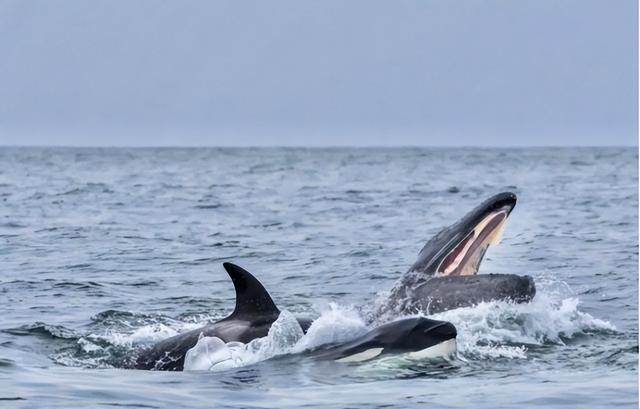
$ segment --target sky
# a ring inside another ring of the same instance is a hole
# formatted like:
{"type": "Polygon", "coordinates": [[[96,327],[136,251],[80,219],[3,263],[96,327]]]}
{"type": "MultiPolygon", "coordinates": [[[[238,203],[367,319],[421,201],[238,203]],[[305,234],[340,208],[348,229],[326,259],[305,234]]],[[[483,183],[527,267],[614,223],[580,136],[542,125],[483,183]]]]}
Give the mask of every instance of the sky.
{"type": "Polygon", "coordinates": [[[132,0],[0,0],[0,145],[143,146],[247,146],[280,145],[311,146],[387,146],[391,145],[462,146],[638,145],[638,1],[626,0],[437,0],[358,1],[132,0]]]}

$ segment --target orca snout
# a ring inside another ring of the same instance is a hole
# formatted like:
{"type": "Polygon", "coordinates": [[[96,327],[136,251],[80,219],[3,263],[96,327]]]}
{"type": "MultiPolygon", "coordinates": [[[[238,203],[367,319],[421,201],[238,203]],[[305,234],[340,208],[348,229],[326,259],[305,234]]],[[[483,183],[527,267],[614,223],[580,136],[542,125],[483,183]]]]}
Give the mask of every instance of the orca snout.
{"type": "Polygon", "coordinates": [[[432,327],[424,330],[425,334],[433,338],[442,341],[453,339],[457,337],[457,331],[455,327],[452,323],[443,321],[436,325],[432,327]]]}
{"type": "Polygon", "coordinates": [[[414,349],[408,356],[419,359],[428,358],[436,358],[449,356],[456,352],[456,341],[457,331],[454,325],[448,322],[442,321],[430,320],[425,318],[424,325],[420,330],[420,335],[414,338],[415,342],[414,349]]]}
{"type": "Polygon", "coordinates": [[[502,208],[506,208],[508,213],[512,211],[515,206],[517,201],[517,197],[514,193],[510,192],[503,192],[493,196],[486,201],[490,210],[498,209],[502,208]]]}

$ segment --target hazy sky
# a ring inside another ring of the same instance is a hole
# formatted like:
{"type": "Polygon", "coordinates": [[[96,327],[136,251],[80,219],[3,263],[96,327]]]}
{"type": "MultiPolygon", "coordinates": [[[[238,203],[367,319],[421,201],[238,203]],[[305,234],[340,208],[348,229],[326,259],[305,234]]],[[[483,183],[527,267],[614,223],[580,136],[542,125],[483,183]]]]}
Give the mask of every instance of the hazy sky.
{"type": "Polygon", "coordinates": [[[170,1],[0,0],[0,145],[58,145],[637,145],[638,107],[637,0],[571,0],[271,1],[170,1]]]}

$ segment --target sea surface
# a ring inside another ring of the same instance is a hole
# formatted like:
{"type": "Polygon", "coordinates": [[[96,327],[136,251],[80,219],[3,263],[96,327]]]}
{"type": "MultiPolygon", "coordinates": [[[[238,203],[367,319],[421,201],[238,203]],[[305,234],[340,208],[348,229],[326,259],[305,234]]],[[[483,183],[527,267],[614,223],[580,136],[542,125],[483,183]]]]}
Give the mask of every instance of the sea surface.
{"type": "Polygon", "coordinates": [[[0,148],[0,408],[140,407],[381,408],[485,408],[638,407],[638,157],[636,148],[441,149],[406,148],[380,149],[229,148],[155,149],[0,148]],[[479,272],[527,274],[535,278],[538,292],[532,304],[488,303],[438,314],[458,327],[458,356],[441,362],[374,361],[357,365],[322,362],[292,352],[296,347],[271,334],[232,367],[221,371],[191,371],[176,373],[122,369],[129,356],[154,342],[225,316],[234,308],[234,290],[221,262],[232,261],[255,273],[284,312],[318,318],[311,332],[295,342],[308,346],[350,339],[367,330],[360,311],[377,304],[414,260],[425,242],[442,227],[454,222],[484,199],[505,189],[517,193],[519,202],[508,220],[502,243],[489,249],[479,272]]]}

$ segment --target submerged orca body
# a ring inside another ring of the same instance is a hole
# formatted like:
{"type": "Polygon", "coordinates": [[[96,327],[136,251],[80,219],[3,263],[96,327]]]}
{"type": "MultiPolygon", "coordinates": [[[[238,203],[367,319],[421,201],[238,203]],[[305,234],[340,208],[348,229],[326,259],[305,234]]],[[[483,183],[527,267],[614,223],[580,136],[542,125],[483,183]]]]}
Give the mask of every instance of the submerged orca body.
{"type": "MultiPolygon", "coordinates": [[[[178,371],[183,370],[185,357],[188,350],[195,346],[200,336],[216,337],[225,342],[230,342],[234,341],[247,343],[254,339],[267,336],[269,329],[280,313],[267,291],[257,279],[247,271],[238,266],[231,263],[224,263],[223,265],[233,282],[236,293],[236,305],[232,314],[221,320],[203,327],[180,334],[159,342],[151,348],[141,352],[138,356],[134,365],[135,369],[148,369],[178,371]]],[[[311,324],[311,320],[298,318],[298,322],[305,332],[311,324]]]]}
{"type": "Polygon", "coordinates": [[[457,308],[475,306],[482,302],[499,301],[508,301],[518,303],[525,303],[531,301],[535,294],[535,285],[533,279],[528,276],[520,276],[512,274],[481,274],[483,275],[434,277],[426,280],[412,289],[410,296],[404,299],[400,309],[406,312],[422,312],[429,315],[457,308]]]}
{"type": "Polygon", "coordinates": [[[428,241],[419,254],[417,260],[401,278],[391,291],[388,300],[377,310],[377,315],[414,313],[419,311],[431,314],[456,308],[474,306],[481,302],[505,300],[519,303],[530,302],[535,295],[535,285],[531,277],[508,274],[496,274],[476,275],[485,253],[490,245],[499,242],[504,225],[516,203],[516,194],[505,192],[493,196],[479,205],[454,224],[445,228],[428,241]]]}
{"type": "Polygon", "coordinates": [[[363,362],[381,356],[389,354],[406,354],[410,357],[419,359],[443,357],[453,354],[456,350],[456,341],[457,331],[453,324],[443,321],[438,321],[422,317],[413,317],[390,322],[380,326],[353,340],[343,344],[322,347],[311,353],[315,358],[343,362],[363,362]]]}

